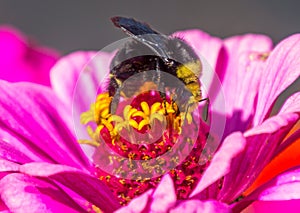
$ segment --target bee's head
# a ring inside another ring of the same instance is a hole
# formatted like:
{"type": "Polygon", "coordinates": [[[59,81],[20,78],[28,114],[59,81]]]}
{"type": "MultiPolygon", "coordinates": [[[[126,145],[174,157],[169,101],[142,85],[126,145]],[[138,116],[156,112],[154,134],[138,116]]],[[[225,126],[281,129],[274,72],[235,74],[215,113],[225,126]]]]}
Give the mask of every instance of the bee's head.
{"type": "Polygon", "coordinates": [[[173,37],[168,39],[166,46],[168,57],[182,66],[185,66],[195,73],[198,76],[201,72],[202,68],[200,60],[198,56],[195,52],[191,46],[181,39],[176,37],[173,37]]]}

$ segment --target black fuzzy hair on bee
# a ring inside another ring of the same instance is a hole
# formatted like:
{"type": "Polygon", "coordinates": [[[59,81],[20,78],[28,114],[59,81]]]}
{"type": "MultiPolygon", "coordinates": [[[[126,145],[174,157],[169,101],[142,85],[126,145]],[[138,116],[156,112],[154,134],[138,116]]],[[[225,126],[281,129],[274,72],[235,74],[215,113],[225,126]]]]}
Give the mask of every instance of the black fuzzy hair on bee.
{"type": "MultiPolygon", "coordinates": [[[[115,111],[120,95],[120,88],[126,80],[136,74],[142,74],[152,70],[156,70],[155,74],[151,77],[151,81],[155,84],[164,87],[173,88],[174,96],[176,96],[180,103],[179,105],[189,105],[198,102],[202,100],[201,87],[199,77],[202,69],[200,59],[191,47],[180,38],[174,37],[169,37],[158,32],[152,29],[148,24],[137,21],[131,18],[119,17],[113,17],[111,20],[115,26],[123,30],[132,39],[126,43],[117,53],[111,62],[110,71],[110,80],[108,88],[109,94],[110,96],[115,97],[111,107],[112,111],[115,111]],[[164,82],[169,82],[162,74],[163,71],[174,76],[182,82],[186,87],[186,89],[178,88],[176,84],[172,85],[172,83],[164,86],[164,82]]],[[[141,81],[126,85],[126,89],[125,96],[129,97],[133,95],[137,92],[137,88],[141,87],[145,82],[141,81]]],[[[145,74],[144,81],[149,81],[145,74]]],[[[162,98],[165,99],[165,94],[161,93],[162,98]]]]}

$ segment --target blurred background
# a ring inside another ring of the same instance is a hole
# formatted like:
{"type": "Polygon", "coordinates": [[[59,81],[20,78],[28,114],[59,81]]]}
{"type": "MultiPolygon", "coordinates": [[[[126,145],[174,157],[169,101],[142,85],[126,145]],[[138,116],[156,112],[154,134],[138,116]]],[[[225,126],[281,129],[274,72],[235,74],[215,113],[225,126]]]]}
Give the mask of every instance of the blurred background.
{"type": "Polygon", "coordinates": [[[62,53],[66,53],[80,49],[101,49],[107,45],[125,36],[121,31],[116,29],[110,22],[110,17],[118,15],[132,17],[146,22],[161,32],[169,34],[177,30],[195,28],[199,28],[206,31],[211,34],[220,37],[226,37],[236,34],[241,34],[249,32],[267,34],[276,42],[284,38],[293,33],[300,31],[300,1],[294,0],[283,1],[279,0],[266,0],[264,1],[254,0],[246,2],[238,1],[201,1],[197,0],[183,1],[161,1],[137,1],[139,0],[118,2],[113,0],[108,1],[92,0],[86,1],[72,0],[50,1],[28,0],[24,1],[12,0],[0,0],[0,24],[10,24],[16,26],[28,35],[37,40],[41,43],[57,49],[62,53]]]}

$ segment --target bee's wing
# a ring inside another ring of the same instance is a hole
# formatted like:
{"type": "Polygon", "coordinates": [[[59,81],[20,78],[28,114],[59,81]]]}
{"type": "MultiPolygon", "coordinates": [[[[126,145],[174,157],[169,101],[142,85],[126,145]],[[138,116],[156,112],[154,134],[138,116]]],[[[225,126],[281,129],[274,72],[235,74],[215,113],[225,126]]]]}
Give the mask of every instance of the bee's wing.
{"type": "Polygon", "coordinates": [[[165,58],[168,58],[168,54],[166,51],[167,49],[166,44],[168,40],[168,37],[161,34],[157,32],[150,28],[147,24],[139,22],[131,18],[119,17],[113,17],[111,19],[115,26],[120,28],[127,34],[131,37],[142,43],[146,45],[159,55],[165,58]]]}
{"type": "Polygon", "coordinates": [[[159,34],[159,33],[150,28],[146,23],[142,23],[135,20],[131,18],[119,17],[113,17],[111,19],[115,26],[121,28],[127,33],[131,35],[135,35],[135,36],[147,34],[159,34]]]}

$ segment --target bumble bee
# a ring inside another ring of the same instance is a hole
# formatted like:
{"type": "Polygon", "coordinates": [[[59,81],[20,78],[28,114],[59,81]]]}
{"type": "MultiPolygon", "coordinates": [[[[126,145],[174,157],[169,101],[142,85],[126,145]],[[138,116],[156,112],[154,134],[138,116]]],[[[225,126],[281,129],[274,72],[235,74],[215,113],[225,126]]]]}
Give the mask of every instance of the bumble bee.
{"type": "Polygon", "coordinates": [[[169,37],[159,33],[151,28],[148,24],[137,21],[131,18],[117,17],[111,19],[115,26],[122,29],[131,38],[116,54],[111,63],[108,90],[110,96],[114,98],[111,107],[111,111],[115,112],[121,94],[126,97],[130,97],[138,92],[138,88],[142,87],[146,83],[152,82],[154,85],[159,86],[160,95],[165,101],[167,91],[163,92],[167,87],[172,93],[173,99],[181,109],[188,107],[203,100],[201,92],[201,87],[199,79],[202,70],[202,66],[199,58],[192,48],[180,38],[173,37],[169,37]],[[177,78],[184,86],[184,88],[178,86],[177,82],[171,81],[163,72],[167,73],[177,78]],[[123,86],[125,81],[136,74],[140,74],[142,78],[136,81],[132,81],[123,86]],[[150,76],[146,74],[154,70],[150,76]],[[121,87],[125,88],[121,92],[121,87]]]}

